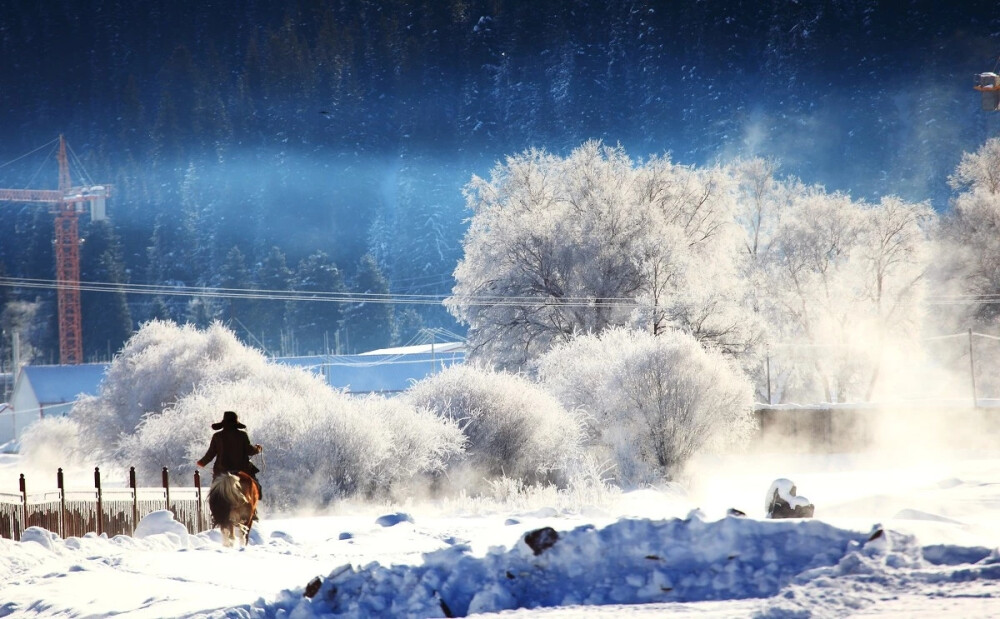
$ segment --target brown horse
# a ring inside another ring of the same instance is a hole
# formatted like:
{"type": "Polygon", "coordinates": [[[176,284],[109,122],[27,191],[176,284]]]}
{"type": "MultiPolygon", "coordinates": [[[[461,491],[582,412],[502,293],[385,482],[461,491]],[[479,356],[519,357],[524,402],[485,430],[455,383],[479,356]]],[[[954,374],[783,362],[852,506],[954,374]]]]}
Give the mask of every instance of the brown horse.
{"type": "Polygon", "coordinates": [[[241,542],[244,546],[248,544],[249,533],[260,496],[257,486],[249,475],[243,472],[237,474],[225,473],[218,475],[213,481],[208,496],[208,502],[214,526],[218,526],[221,530],[224,546],[232,546],[236,538],[236,529],[239,528],[241,542]]]}

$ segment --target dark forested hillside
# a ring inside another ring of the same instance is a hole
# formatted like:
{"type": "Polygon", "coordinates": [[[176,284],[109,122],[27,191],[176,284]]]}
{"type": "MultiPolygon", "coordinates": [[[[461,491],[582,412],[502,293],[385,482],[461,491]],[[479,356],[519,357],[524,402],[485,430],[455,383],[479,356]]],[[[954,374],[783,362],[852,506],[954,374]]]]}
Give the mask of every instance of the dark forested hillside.
{"type": "MultiPolygon", "coordinates": [[[[745,1],[393,0],[217,0],[157,2],[51,0],[0,3],[0,125],[0,187],[55,187],[55,165],[30,157],[4,165],[63,133],[93,181],[114,185],[110,230],[86,231],[100,241],[83,247],[84,280],[280,289],[315,285],[315,273],[352,291],[383,278],[392,293],[441,294],[449,292],[466,215],[461,186],[505,156],[535,146],[563,153],[592,137],[623,144],[633,156],[669,152],[676,161],[699,165],[744,154],[777,156],[785,172],[863,197],[895,193],[947,209],[947,177],[962,154],[997,132],[997,120],[980,111],[971,75],[992,68],[999,53],[1000,14],[991,3],[854,0],[745,1]]],[[[134,324],[158,316],[197,321],[221,317],[250,342],[280,353],[319,350],[335,339],[301,312],[249,303],[209,305],[182,297],[92,295],[83,301],[116,321],[86,340],[88,359],[107,355],[127,335],[125,311],[134,324]],[[284,337],[298,326],[314,338],[284,337]]],[[[0,264],[9,276],[52,279],[51,219],[35,207],[0,203],[0,264]]],[[[382,337],[354,333],[342,341],[405,341],[416,324],[452,326],[451,319],[437,306],[418,306],[382,337]]],[[[52,302],[44,292],[17,290],[3,298],[42,302],[31,309],[40,357],[52,358],[52,302]]],[[[341,308],[338,317],[358,316],[362,308],[341,308]]],[[[349,319],[338,324],[380,324],[349,319]]]]}

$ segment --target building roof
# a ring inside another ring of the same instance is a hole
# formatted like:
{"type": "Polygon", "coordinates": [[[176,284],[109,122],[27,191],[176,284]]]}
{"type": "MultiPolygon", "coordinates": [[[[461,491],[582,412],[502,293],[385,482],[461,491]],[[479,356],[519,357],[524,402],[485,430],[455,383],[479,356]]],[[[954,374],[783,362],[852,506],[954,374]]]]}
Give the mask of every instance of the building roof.
{"type": "Polygon", "coordinates": [[[15,387],[15,392],[24,387],[23,382],[27,381],[41,406],[75,401],[80,394],[95,395],[104,376],[109,364],[82,364],[80,365],[26,366],[21,368],[15,387]]]}
{"type": "Polygon", "coordinates": [[[389,355],[394,355],[405,354],[409,355],[421,353],[431,354],[432,353],[443,353],[460,352],[464,353],[466,346],[465,342],[440,342],[433,344],[428,343],[418,345],[397,347],[381,349],[363,353],[360,353],[356,356],[389,355]]]}
{"type": "Polygon", "coordinates": [[[384,349],[356,355],[328,355],[276,358],[275,362],[305,368],[322,375],[331,386],[352,393],[391,393],[403,391],[415,382],[443,369],[464,362],[465,354],[464,344],[443,343],[434,345],[434,352],[430,353],[430,346],[421,346],[384,349]]]}

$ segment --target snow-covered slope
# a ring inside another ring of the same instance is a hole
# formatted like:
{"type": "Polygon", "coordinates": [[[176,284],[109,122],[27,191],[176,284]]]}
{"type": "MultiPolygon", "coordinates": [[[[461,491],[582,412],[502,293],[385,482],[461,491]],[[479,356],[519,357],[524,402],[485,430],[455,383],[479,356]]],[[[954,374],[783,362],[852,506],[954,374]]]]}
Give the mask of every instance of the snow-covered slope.
{"type": "MultiPolygon", "coordinates": [[[[995,524],[1000,513],[1000,458],[914,460],[880,464],[861,458],[804,456],[798,457],[713,460],[714,475],[700,475],[684,488],[669,487],[625,493],[606,503],[550,506],[527,500],[506,506],[468,499],[459,502],[397,506],[341,505],[326,514],[263,518],[248,549],[222,549],[217,532],[191,536],[178,530],[164,511],[147,518],[139,536],[108,539],[92,535],[62,540],[40,529],[29,530],[23,542],[0,541],[0,616],[100,616],[123,613],[137,617],[192,616],[234,617],[391,616],[441,616],[517,609],[503,617],[608,617],[664,614],[705,617],[776,617],[869,615],[986,617],[1000,615],[1000,562],[995,524]],[[782,469],[816,505],[816,520],[765,520],[759,510],[761,497],[773,481],[772,470],[782,469]],[[550,526],[559,536],[553,545],[537,554],[524,542],[524,533],[550,526]],[[309,582],[319,576],[321,584],[311,599],[303,595],[309,582]],[[747,518],[726,516],[723,505],[745,509],[747,518]]],[[[1,469],[6,477],[16,469],[17,459],[8,456],[1,469]]]]}

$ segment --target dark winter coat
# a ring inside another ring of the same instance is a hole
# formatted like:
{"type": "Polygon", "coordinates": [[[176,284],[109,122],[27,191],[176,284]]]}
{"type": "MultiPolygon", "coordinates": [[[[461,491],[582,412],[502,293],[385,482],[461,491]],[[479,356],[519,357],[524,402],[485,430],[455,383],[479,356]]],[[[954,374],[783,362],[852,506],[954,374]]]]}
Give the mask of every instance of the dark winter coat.
{"type": "Polygon", "coordinates": [[[250,461],[250,457],[257,454],[260,450],[251,443],[246,432],[238,428],[235,424],[226,423],[221,430],[213,434],[208,451],[197,463],[205,467],[214,457],[213,477],[225,472],[243,471],[253,476],[260,470],[250,461]]]}

